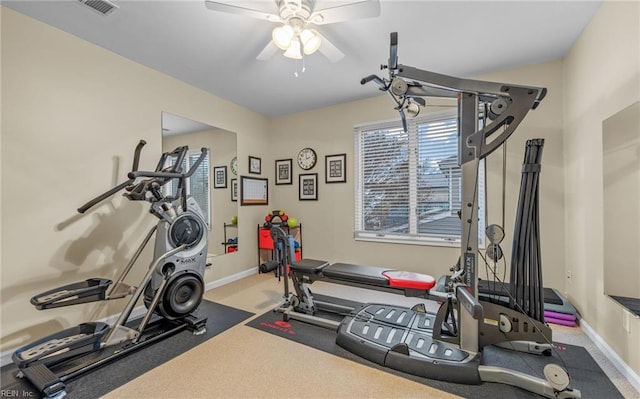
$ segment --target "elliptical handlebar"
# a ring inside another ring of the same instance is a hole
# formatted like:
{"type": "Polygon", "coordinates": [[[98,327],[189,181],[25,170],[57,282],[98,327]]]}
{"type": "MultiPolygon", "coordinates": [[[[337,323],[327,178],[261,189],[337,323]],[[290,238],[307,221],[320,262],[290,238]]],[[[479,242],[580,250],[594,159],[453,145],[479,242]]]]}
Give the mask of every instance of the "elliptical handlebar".
{"type": "Polygon", "coordinates": [[[116,186],[104,193],[96,197],[77,209],[79,213],[83,214],[98,203],[111,196],[121,190],[129,186],[133,182],[132,178],[116,186]]]}
{"type": "MultiPolygon", "coordinates": [[[[130,179],[116,186],[102,194],[94,198],[86,203],[82,206],[77,209],[79,213],[83,214],[93,206],[121,190],[129,186],[134,180],[130,178],[130,179]]],[[[140,140],[136,147],[134,151],[134,157],[132,167],[132,171],[137,171],[139,164],[140,156],[142,149],[146,144],[146,140],[140,140]]]]}
{"type": "MultiPolygon", "coordinates": [[[[77,209],[79,213],[83,214],[92,207],[123,189],[130,191],[134,191],[134,186],[132,186],[136,179],[143,177],[163,180],[161,185],[172,179],[180,179],[182,184],[178,186],[182,188],[183,205],[186,206],[186,186],[183,181],[193,175],[208,153],[206,148],[201,148],[201,154],[188,171],[187,173],[183,173],[162,171],[162,165],[169,155],[175,155],[177,160],[175,166],[181,171],[180,166],[188,150],[188,146],[179,147],[171,153],[163,153],[161,157],[161,161],[158,165],[156,171],[138,171],[139,162],[142,149],[147,142],[141,139],[134,151],[134,158],[132,167],[132,171],[127,174],[129,179],[112,188],[89,201],[77,209]]],[[[142,200],[146,199],[145,192],[150,188],[156,189],[157,184],[150,184],[153,182],[149,180],[141,182],[144,186],[136,195],[126,196],[131,200],[142,200]]]]}
{"type": "MultiPolygon", "coordinates": [[[[143,177],[162,178],[166,179],[179,178],[187,178],[193,175],[206,156],[207,152],[207,148],[201,148],[201,153],[199,157],[193,164],[187,173],[166,172],[160,171],[156,171],[152,172],[148,171],[139,171],[135,170],[128,173],[128,177],[132,180],[134,180],[139,177],[143,177]]],[[[189,147],[182,147],[186,153],[187,148],[189,147]]]]}
{"type": "Polygon", "coordinates": [[[181,189],[180,195],[183,209],[187,209],[187,189],[186,185],[185,180],[194,174],[206,156],[207,154],[207,149],[203,147],[201,150],[201,154],[191,167],[188,172],[181,177],[179,186],[181,189]]]}
{"type": "Polygon", "coordinates": [[[132,167],[132,171],[137,171],[138,169],[140,156],[142,149],[146,144],[146,140],[140,140],[134,152],[134,158],[132,167]]]}
{"type": "Polygon", "coordinates": [[[202,149],[201,147],[201,153],[199,157],[196,161],[192,166],[185,176],[185,177],[189,177],[194,174],[197,169],[200,165],[206,156],[207,154],[207,149],[203,147],[202,149]]]}

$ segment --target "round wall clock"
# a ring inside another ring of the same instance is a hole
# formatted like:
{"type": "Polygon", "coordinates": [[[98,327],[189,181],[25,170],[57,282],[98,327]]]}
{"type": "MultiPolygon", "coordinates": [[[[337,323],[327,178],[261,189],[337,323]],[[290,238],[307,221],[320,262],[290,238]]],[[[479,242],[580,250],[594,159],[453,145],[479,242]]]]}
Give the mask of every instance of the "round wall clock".
{"type": "Polygon", "coordinates": [[[235,175],[237,175],[237,157],[235,157],[231,160],[230,164],[230,168],[231,172],[235,175]]]}
{"type": "Polygon", "coordinates": [[[312,169],[315,165],[317,161],[317,156],[315,151],[311,148],[302,148],[299,153],[297,157],[297,162],[301,169],[306,170],[312,169]]]}

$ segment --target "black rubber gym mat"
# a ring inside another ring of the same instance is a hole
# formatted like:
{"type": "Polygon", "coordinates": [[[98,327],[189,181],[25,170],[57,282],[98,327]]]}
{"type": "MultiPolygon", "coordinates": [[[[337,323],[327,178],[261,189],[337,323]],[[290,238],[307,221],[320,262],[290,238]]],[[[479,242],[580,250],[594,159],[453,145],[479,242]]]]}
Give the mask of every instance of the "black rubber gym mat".
{"type": "MultiPolygon", "coordinates": [[[[383,367],[375,363],[363,359],[343,349],[335,344],[336,333],[324,328],[294,320],[284,323],[281,315],[270,311],[246,323],[251,327],[266,332],[381,370],[466,398],[516,398],[520,399],[539,398],[540,396],[513,386],[494,383],[484,383],[480,385],[466,385],[446,382],[419,377],[383,367]]],[[[523,354],[492,346],[484,349],[484,364],[495,366],[502,366],[541,378],[544,365],[552,361],[566,368],[571,378],[571,386],[581,391],[583,398],[601,398],[614,399],[623,397],[587,351],[582,347],[564,344],[555,344],[555,352],[550,360],[550,357],[523,354]]],[[[321,314],[335,320],[338,316],[321,314]]]]}
{"type": "MultiPolygon", "coordinates": [[[[197,336],[186,330],[121,358],[113,362],[67,382],[67,399],[85,399],[98,398],[156,367],[251,317],[253,313],[248,312],[209,301],[203,300],[200,306],[200,315],[208,317],[207,324],[207,330],[204,334],[197,336]]],[[[25,398],[36,399],[42,397],[27,380],[14,378],[18,368],[12,364],[0,368],[1,392],[16,398],[25,398]]]]}
{"type": "MultiPolygon", "coordinates": [[[[478,286],[481,293],[487,295],[504,295],[506,290],[510,290],[509,284],[504,284],[504,289],[502,283],[492,281],[482,280],[478,280],[478,286]]],[[[553,289],[549,288],[544,288],[543,291],[544,298],[544,302],[547,303],[557,305],[563,305],[563,301],[553,289]]]]}

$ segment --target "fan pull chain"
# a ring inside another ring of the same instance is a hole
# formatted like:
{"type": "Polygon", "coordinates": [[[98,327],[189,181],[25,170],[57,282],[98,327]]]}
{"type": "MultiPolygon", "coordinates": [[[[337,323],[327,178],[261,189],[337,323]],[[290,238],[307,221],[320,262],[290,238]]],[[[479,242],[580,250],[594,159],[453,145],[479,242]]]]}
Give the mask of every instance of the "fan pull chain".
{"type": "MultiPolygon", "coordinates": [[[[304,73],[306,70],[305,62],[305,58],[303,55],[301,59],[302,66],[300,70],[300,73],[304,73]]],[[[299,75],[297,68],[299,65],[299,64],[296,60],[296,70],[294,71],[294,75],[296,78],[300,76],[299,75]]]]}

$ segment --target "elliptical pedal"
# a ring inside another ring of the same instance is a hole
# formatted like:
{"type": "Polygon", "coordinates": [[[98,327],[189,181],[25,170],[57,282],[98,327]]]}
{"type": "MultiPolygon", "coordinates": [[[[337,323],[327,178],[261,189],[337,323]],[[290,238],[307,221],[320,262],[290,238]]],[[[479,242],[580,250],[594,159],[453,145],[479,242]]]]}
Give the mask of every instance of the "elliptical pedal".
{"type": "Polygon", "coordinates": [[[99,349],[101,340],[109,329],[109,325],[101,322],[91,322],[89,323],[83,323],[77,326],[69,328],[41,339],[18,349],[13,353],[12,358],[13,362],[23,371],[33,367],[39,363],[48,364],[83,353],[99,349]]]}
{"type": "Polygon", "coordinates": [[[69,284],[53,289],[32,297],[30,302],[39,310],[47,309],[84,303],[104,300],[106,297],[106,291],[112,281],[108,279],[97,278],[94,278],[83,281],[69,284]]]}
{"type": "Polygon", "coordinates": [[[21,370],[24,376],[41,392],[46,395],[47,398],[56,399],[60,399],[66,395],[66,386],[56,375],[43,364],[37,364],[21,370]]]}
{"type": "Polygon", "coordinates": [[[36,346],[28,348],[21,352],[17,356],[19,359],[27,361],[32,359],[41,358],[45,354],[62,350],[63,348],[67,348],[76,342],[86,337],[86,334],[76,334],[71,336],[55,339],[55,338],[36,346]]]}

